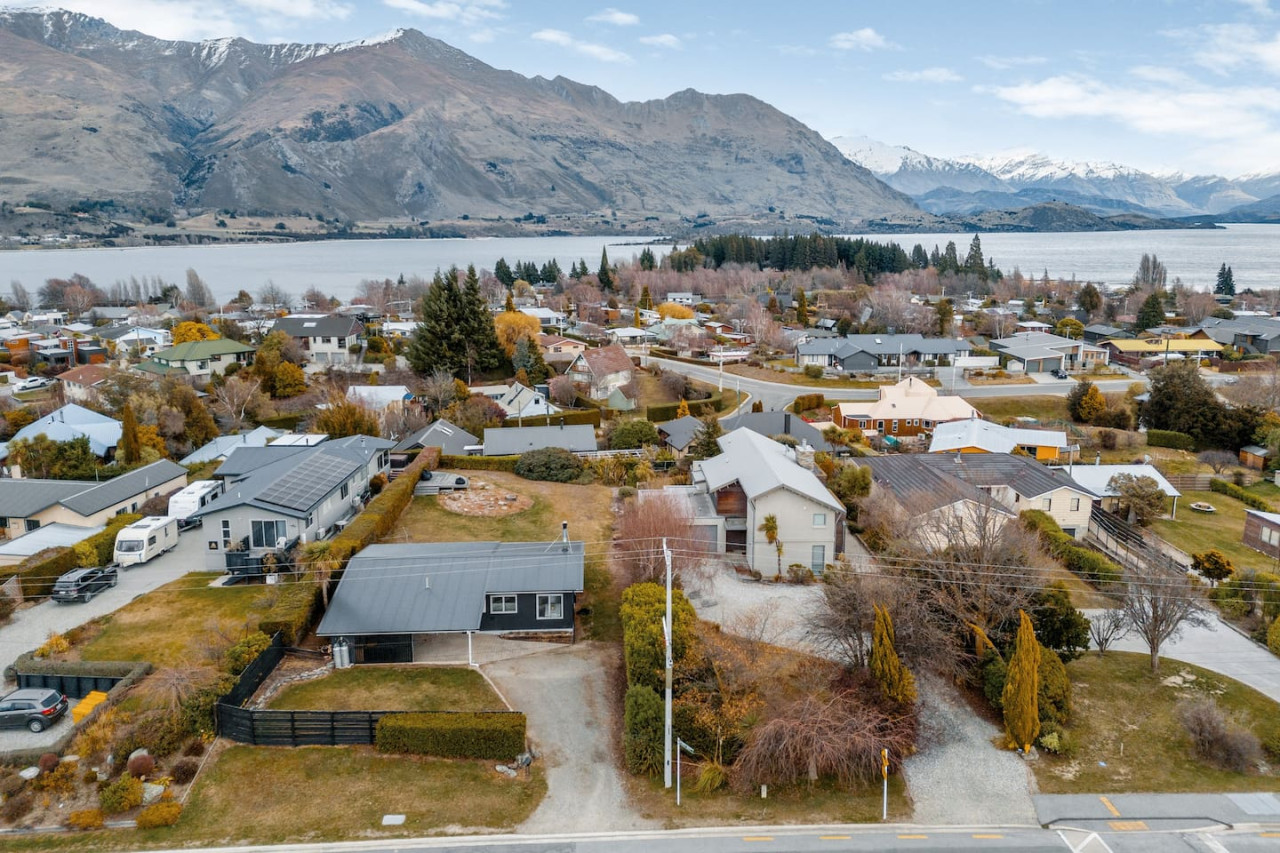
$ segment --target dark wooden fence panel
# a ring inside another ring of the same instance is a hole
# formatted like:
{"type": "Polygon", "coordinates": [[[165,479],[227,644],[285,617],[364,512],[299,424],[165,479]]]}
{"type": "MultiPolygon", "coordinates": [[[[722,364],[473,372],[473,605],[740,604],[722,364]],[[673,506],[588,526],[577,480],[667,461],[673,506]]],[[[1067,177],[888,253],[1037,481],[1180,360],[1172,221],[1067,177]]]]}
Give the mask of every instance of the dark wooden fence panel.
{"type": "Polygon", "coordinates": [[[363,745],[374,744],[377,721],[391,711],[299,711],[247,709],[220,703],[217,707],[219,734],[238,742],[259,746],[363,745]]]}
{"type": "Polygon", "coordinates": [[[117,684],[125,677],[30,673],[18,672],[17,677],[18,688],[42,688],[55,689],[71,698],[80,699],[93,691],[108,692],[117,684]]]}
{"type": "Polygon", "coordinates": [[[219,700],[220,704],[227,704],[235,706],[242,706],[257,690],[283,658],[286,650],[281,635],[278,631],[272,638],[271,644],[252,661],[241,674],[235,686],[219,700]]]}

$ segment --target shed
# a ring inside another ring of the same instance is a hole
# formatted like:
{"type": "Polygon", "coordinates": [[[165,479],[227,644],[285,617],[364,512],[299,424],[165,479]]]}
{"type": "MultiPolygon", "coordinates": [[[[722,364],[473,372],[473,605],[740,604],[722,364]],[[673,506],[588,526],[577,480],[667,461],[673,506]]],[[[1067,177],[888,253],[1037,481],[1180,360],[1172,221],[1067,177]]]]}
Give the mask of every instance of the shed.
{"type": "Polygon", "coordinates": [[[1258,445],[1250,445],[1240,448],[1238,454],[1239,460],[1241,464],[1248,468],[1256,470],[1264,470],[1272,452],[1269,449],[1258,445]]]}

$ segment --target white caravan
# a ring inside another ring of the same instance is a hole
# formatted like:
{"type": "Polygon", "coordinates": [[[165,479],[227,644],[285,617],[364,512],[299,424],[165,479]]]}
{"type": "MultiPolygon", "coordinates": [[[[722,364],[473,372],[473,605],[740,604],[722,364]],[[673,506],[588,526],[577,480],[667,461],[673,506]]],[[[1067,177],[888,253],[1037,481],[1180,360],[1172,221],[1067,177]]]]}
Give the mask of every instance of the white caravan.
{"type": "Polygon", "coordinates": [[[203,508],[225,491],[225,486],[222,481],[212,480],[199,480],[191,483],[176,493],[170,498],[168,506],[168,516],[176,519],[180,522],[186,522],[194,513],[203,508]]]}
{"type": "Polygon", "coordinates": [[[114,548],[114,562],[122,567],[143,564],[155,557],[172,549],[177,545],[179,535],[177,518],[152,516],[144,518],[121,529],[118,533],[114,548]]]}

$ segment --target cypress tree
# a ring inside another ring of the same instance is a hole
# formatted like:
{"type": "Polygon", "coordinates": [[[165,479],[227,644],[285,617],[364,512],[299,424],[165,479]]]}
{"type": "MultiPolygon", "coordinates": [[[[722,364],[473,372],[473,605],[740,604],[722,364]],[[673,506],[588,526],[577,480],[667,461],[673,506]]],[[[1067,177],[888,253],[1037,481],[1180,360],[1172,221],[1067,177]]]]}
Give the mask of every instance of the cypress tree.
{"type": "Polygon", "coordinates": [[[676,412],[676,419],[691,415],[687,400],[682,398],[676,412]]]}
{"type": "Polygon", "coordinates": [[[138,424],[131,404],[126,402],[123,407],[122,414],[122,431],[118,446],[118,455],[122,463],[129,466],[136,465],[141,461],[141,446],[138,431],[138,424]]]}
{"type": "Polygon", "coordinates": [[[642,287],[641,297],[638,303],[638,308],[646,310],[652,310],[653,305],[651,295],[648,286],[646,285],[642,287]]]}
{"type": "Polygon", "coordinates": [[[1005,727],[1011,743],[1028,753],[1039,732],[1040,726],[1038,705],[1039,675],[1041,648],[1035,634],[1032,621],[1024,611],[1020,611],[1020,623],[1013,652],[1009,660],[1007,677],[1002,696],[1005,727]]]}
{"type": "Polygon", "coordinates": [[[801,328],[807,328],[809,324],[807,300],[804,290],[798,287],[795,293],[797,320],[801,328]]]}
{"type": "Polygon", "coordinates": [[[895,648],[895,637],[892,619],[886,608],[876,604],[874,608],[873,642],[869,669],[887,698],[901,704],[913,704],[917,697],[914,676],[901,662],[895,648]]]}
{"type": "Polygon", "coordinates": [[[607,247],[602,252],[601,264],[598,273],[598,278],[601,289],[605,291],[611,291],[614,286],[614,280],[612,271],[607,254],[607,247]]]}
{"type": "Polygon", "coordinates": [[[515,277],[510,267],[504,258],[500,258],[495,264],[494,271],[494,275],[503,285],[509,289],[514,285],[515,277]]]}

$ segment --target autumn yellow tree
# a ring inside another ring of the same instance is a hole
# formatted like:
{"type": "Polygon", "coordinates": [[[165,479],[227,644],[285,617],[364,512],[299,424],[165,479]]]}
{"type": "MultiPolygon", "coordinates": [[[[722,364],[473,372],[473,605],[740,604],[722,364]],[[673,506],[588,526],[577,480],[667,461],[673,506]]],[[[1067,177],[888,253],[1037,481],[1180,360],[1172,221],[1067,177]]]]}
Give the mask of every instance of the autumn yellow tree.
{"type": "Polygon", "coordinates": [[[913,674],[902,663],[895,649],[895,637],[892,619],[886,608],[875,603],[870,670],[885,696],[892,701],[902,704],[912,704],[916,701],[917,693],[913,674]]]}
{"type": "Polygon", "coordinates": [[[687,400],[681,399],[676,412],[676,418],[680,418],[690,416],[690,409],[687,400]]]}
{"type": "Polygon", "coordinates": [[[304,392],[307,387],[304,371],[299,366],[290,362],[280,362],[276,367],[273,373],[273,396],[280,398],[292,397],[304,392]]]}
{"type": "Polygon", "coordinates": [[[1002,695],[1003,714],[1007,733],[1012,744],[1028,753],[1040,730],[1038,700],[1041,648],[1036,637],[1032,621],[1025,612],[1020,610],[1020,623],[1013,652],[1009,661],[1006,680],[1002,695]]]}
{"type": "Polygon", "coordinates": [[[494,316],[494,325],[498,339],[508,358],[513,355],[517,342],[523,337],[527,337],[536,342],[542,327],[537,318],[517,311],[505,311],[494,316]]]}
{"type": "Polygon", "coordinates": [[[657,307],[657,311],[659,315],[663,320],[670,319],[693,319],[695,315],[692,308],[672,302],[664,302],[657,307]]]}
{"type": "Polygon", "coordinates": [[[172,340],[174,345],[190,342],[219,339],[221,336],[206,324],[190,321],[184,321],[173,327],[172,334],[172,340]]]}

